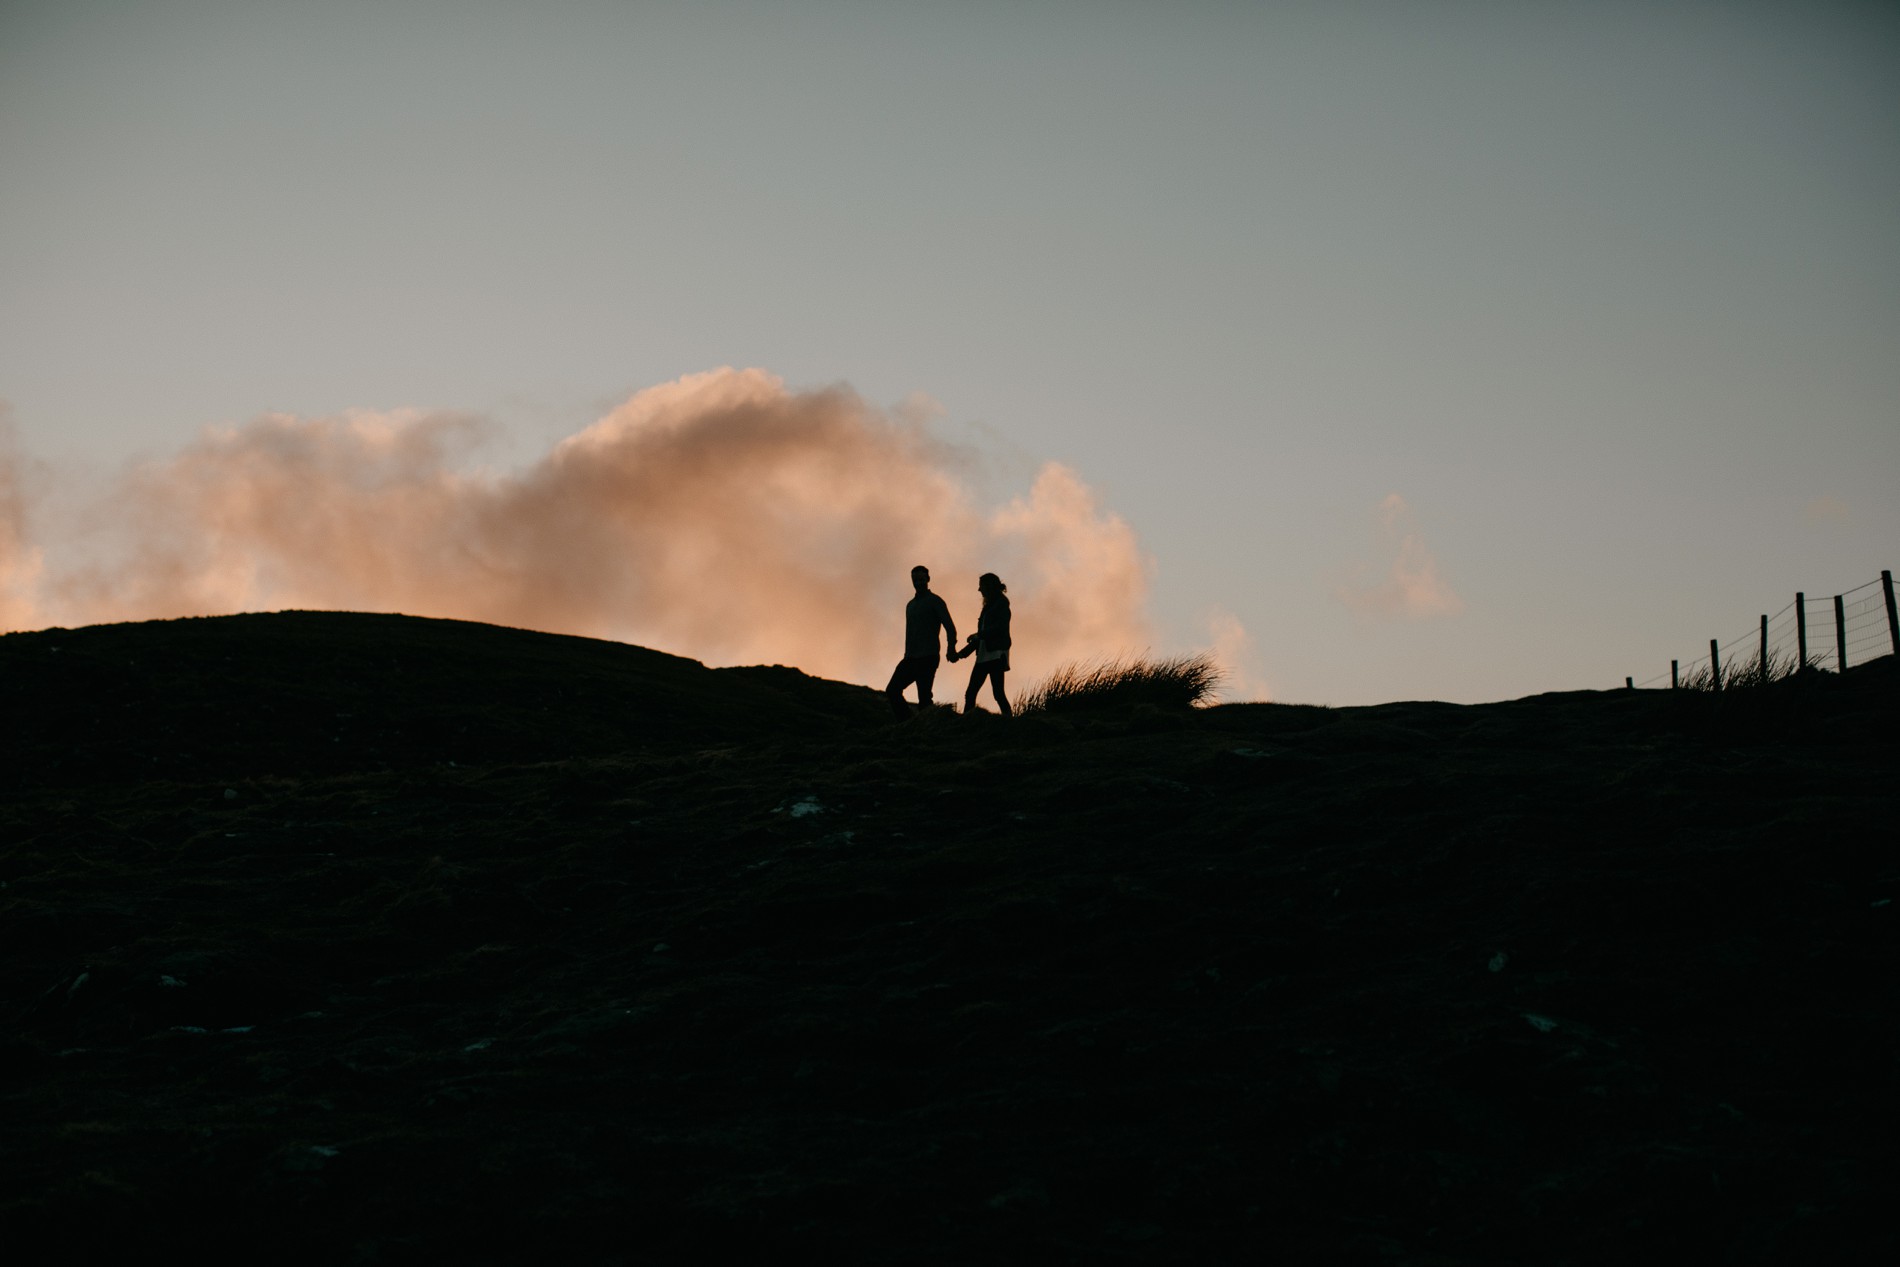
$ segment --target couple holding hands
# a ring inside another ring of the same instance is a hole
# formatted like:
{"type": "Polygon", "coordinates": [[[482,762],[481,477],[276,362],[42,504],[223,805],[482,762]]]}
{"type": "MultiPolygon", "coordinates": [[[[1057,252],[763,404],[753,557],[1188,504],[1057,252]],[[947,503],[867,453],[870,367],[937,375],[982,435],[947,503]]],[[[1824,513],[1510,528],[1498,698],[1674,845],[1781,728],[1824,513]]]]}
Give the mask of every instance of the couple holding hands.
{"type": "Polygon", "coordinates": [[[938,627],[947,632],[950,662],[974,656],[975,662],[965,695],[964,713],[976,712],[976,697],[985,680],[989,680],[998,709],[1005,717],[1012,715],[1004,685],[1010,645],[1010,608],[1005,586],[993,572],[981,575],[977,584],[983,601],[977,630],[959,651],[954,623],[944,600],[929,589],[929,570],[920,565],[910,571],[916,594],[906,607],[906,640],[904,658],[898,663],[885,692],[899,721],[911,715],[903,693],[910,684],[916,684],[919,707],[928,708],[933,704],[932,690],[939,660],[938,627]]]}

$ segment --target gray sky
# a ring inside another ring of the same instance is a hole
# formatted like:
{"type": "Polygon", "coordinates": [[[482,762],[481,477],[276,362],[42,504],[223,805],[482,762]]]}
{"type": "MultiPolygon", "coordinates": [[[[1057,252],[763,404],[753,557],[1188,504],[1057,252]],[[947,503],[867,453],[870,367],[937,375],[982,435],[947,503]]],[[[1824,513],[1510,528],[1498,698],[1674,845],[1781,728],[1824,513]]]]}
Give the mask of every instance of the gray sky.
{"type": "Polygon", "coordinates": [[[1019,495],[1045,459],[1068,464],[1133,528],[1156,563],[1152,610],[1172,649],[1204,644],[1215,608],[1239,618],[1274,698],[1345,704],[1414,697],[1479,700],[1640,679],[1782,606],[1797,588],[1832,594],[1900,565],[1900,16],[1892,5],[1425,4],[262,4],[0,0],[0,385],[24,449],[67,480],[271,410],[318,416],[352,407],[472,410],[505,425],[496,460],[525,461],[639,389],[722,365],[765,367],[797,388],[843,382],[886,406],[921,392],[941,404],[938,433],[987,454],[990,496],[1019,495]]]}

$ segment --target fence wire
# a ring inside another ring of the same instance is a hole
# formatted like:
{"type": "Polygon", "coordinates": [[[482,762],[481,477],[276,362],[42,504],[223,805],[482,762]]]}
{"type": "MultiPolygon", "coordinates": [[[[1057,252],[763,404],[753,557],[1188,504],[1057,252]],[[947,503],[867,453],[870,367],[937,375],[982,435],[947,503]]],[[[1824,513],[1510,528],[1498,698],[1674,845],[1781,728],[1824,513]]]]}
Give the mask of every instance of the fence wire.
{"type": "MultiPolygon", "coordinates": [[[[1894,633],[1887,611],[1882,579],[1877,578],[1842,592],[1840,624],[1835,619],[1836,596],[1804,596],[1767,616],[1767,644],[1764,658],[1761,621],[1748,631],[1716,646],[1721,686],[1741,685],[1788,675],[1802,665],[1801,628],[1805,616],[1807,666],[1836,671],[1895,654],[1894,633]]],[[[1680,683],[1693,689],[1708,689],[1718,675],[1705,646],[1678,661],[1680,683]]],[[[1672,673],[1664,671],[1634,684],[1640,689],[1670,684],[1672,673]]]]}

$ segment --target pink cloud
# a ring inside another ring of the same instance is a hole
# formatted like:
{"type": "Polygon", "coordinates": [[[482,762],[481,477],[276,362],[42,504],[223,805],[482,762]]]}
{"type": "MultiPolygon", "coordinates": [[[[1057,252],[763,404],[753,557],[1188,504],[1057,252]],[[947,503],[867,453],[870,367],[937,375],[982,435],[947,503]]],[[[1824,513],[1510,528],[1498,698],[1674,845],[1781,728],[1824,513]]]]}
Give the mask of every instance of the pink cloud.
{"type": "MultiPolygon", "coordinates": [[[[1396,492],[1383,497],[1376,510],[1380,547],[1392,557],[1376,581],[1342,586],[1335,593],[1342,603],[1364,617],[1387,620],[1421,620],[1461,613],[1465,604],[1440,574],[1438,562],[1416,530],[1413,513],[1404,498],[1396,492]]],[[[1374,569],[1362,566],[1359,570],[1362,576],[1374,569]]]]}
{"type": "Polygon", "coordinates": [[[0,482],[0,588],[7,624],[84,623],[286,608],[398,611],[626,640],[718,663],[787,663],[827,676],[880,684],[900,652],[909,567],[926,563],[961,626],[975,626],[977,575],[999,572],[1014,602],[1019,682],[1071,660],[1138,651],[1154,639],[1145,604],[1153,565],[1127,523],[1104,507],[1074,470],[1045,464],[1026,494],[997,507],[981,506],[961,474],[965,459],[926,431],[931,405],[920,398],[887,413],[843,387],[796,392],[765,371],[719,369],[643,390],[518,473],[470,473],[460,468],[484,429],[470,418],[408,411],[313,418],[273,415],[205,435],[180,453],[133,466],[93,511],[103,560],[54,574],[39,570],[22,511],[9,515],[9,483],[0,482]]]}

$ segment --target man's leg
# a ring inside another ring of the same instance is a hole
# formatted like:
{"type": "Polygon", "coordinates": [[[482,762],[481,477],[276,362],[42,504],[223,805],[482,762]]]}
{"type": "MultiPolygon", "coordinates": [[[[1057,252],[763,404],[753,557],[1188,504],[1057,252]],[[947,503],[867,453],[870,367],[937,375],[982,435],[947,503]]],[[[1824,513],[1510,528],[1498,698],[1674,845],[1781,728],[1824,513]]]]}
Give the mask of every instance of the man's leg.
{"type": "Polygon", "coordinates": [[[885,692],[897,720],[907,720],[910,715],[909,707],[903,695],[904,689],[915,679],[913,669],[914,662],[907,658],[899,662],[893,672],[885,692]]]}
{"type": "Polygon", "coordinates": [[[929,709],[934,706],[933,691],[934,680],[938,667],[938,661],[933,657],[927,660],[921,658],[911,662],[912,670],[917,686],[920,711],[929,709]]]}

